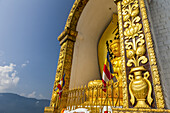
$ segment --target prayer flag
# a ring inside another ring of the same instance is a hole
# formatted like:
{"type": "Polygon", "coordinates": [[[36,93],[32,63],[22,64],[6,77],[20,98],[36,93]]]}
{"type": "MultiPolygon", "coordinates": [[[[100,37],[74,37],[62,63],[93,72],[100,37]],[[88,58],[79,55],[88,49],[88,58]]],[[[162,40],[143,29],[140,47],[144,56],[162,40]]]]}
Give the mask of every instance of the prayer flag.
{"type": "Polygon", "coordinates": [[[103,85],[104,83],[103,91],[106,92],[106,82],[112,79],[115,81],[116,78],[116,82],[117,81],[116,77],[114,77],[111,75],[115,72],[113,72],[113,68],[110,60],[109,53],[108,51],[107,54],[104,65],[102,79],[103,85]]]}

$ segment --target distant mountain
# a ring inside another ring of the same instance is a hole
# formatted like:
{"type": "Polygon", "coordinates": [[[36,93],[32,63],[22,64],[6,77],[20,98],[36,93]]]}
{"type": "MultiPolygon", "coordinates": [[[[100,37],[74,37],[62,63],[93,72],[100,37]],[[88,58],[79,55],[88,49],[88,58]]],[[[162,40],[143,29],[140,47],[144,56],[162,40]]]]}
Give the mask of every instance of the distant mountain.
{"type": "Polygon", "coordinates": [[[22,96],[16,95],[18,94],[6,93],[0,93],[0,113],[42,113],[44,112],[44,108],[45,106],[49,106],[50,101],[45,99],[40,100],[32,98],[27,98],[22,96]]]}

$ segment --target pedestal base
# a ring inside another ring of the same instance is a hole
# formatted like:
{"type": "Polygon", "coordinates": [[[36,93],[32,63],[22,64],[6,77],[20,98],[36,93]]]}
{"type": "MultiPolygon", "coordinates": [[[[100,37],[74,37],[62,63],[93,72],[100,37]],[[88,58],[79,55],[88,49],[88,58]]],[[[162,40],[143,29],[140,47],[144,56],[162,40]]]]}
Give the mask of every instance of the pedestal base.
{"type": "Polygon", "coordinates": [[[136,106],[133,108],[151,108],[145,103],[145,99],[143,100],[138,100],[136,106]]]}

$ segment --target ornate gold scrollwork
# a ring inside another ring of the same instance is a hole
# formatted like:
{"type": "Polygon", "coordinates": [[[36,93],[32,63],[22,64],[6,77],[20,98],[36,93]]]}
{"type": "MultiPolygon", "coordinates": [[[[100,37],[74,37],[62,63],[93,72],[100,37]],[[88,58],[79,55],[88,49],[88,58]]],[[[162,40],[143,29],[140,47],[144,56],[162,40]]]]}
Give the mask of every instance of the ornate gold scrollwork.
{"type": "Polygon", "coordinates": [[[149,108],[145,101],[146,100],[145,98],[147,97],[147,102],[148,102],[150,106],[153,100],[151,96],[152,91],[152,87],[150,82],[148,79],[148,78],[150,75],[148,71],[143,67],[145,66],[141,66],[141,64],[145,64],[148,62],[148,58],[145,56],[146,50],[145,42],[144,38],[144,34],[142,30],[143,25],[140,23],[141,19],[141,18],[139,15],[139,7],[138,0],[123,0],[122,3],[122,13],[123,17],[124,25],[123,24],[124,29],[125,43],[126,55],[128,59],[127,61],[127,65],[128,67],[132,67],[130,72],[129,79],[131,81],[129,85],[129,90],[131,97],[130,102],[134,105],[136,100],[136,105],[133,107],[140,108],[149,108]],[[142,74],[144,71],[144,75],[142,74]]]}
{"type": "Polygon", "coordinates": [[[59,82],[62,77],[61,77],[63,70],[64,58],[66,51],[66,43],[65,43],[61,46],[60,53],[58,63],[57,70],[56,71],[56,75],[54,85],[52,95],[50,105],[52,107],[54,107],[58,104],[56,103],[58,96],[58,92],[54,89],[56,89],[58,84],[59,84],[59,82]]]}

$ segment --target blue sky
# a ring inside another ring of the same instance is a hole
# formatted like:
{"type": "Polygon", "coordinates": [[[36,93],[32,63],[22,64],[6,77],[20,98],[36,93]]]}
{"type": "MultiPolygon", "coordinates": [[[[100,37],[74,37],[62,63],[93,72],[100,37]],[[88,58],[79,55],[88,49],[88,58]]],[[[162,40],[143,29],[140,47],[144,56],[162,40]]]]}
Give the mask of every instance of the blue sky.
{"type": "Polygon", "coordinates": [[[75,0],[0,0],[0,92],[7,92],[16,93],[27,97],[44,98],[50,99],[52,91],[58,59],[59,52],[60,48],[57,38],[64,29],[65,24],[71,8],[75,0]]]}

